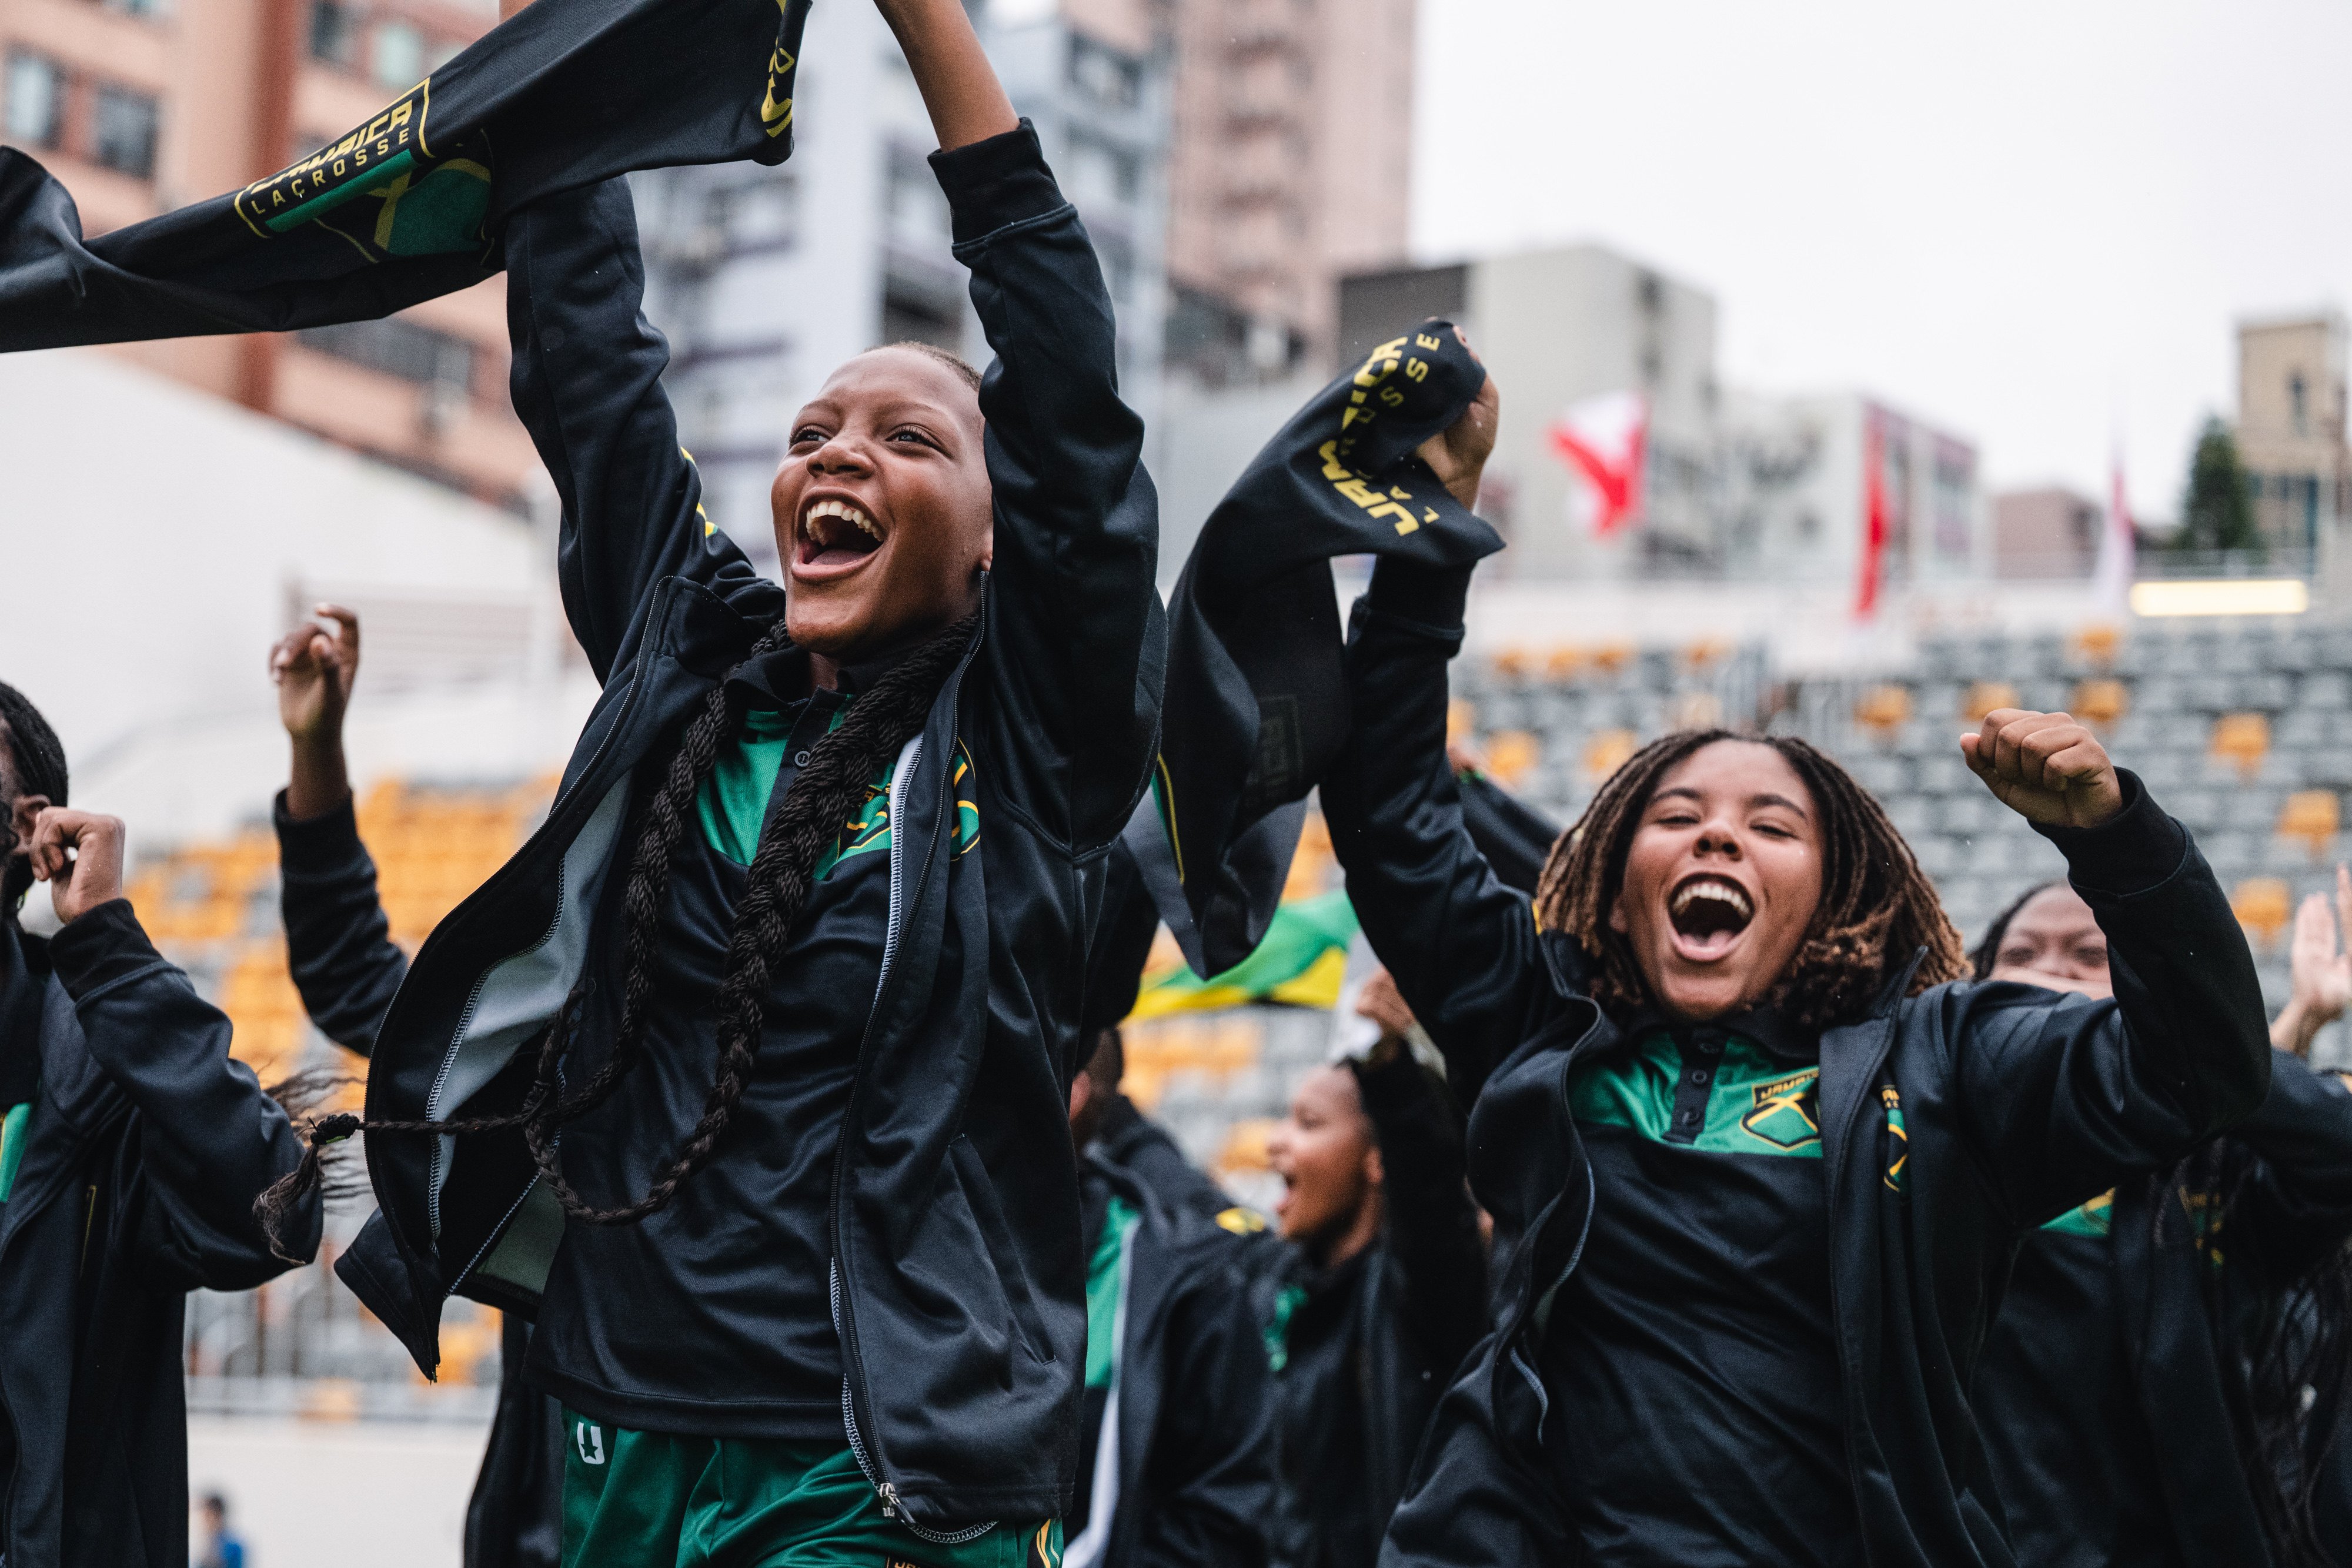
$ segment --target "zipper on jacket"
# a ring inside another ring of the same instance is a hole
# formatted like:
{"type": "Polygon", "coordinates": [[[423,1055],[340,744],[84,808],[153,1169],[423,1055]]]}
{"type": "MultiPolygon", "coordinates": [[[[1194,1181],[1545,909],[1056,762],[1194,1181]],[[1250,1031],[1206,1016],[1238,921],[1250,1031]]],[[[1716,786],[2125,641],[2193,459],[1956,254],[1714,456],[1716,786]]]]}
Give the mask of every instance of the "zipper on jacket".
{"type": "MultiPolygon", "coordinates": [[[[844,1329],[845,1314],[838,1258],[829,1263],[829,1299],[833,1322],[844,1356],[842,1402],[845,1427],[853,1458],[882,1502],[884,1516],[929,1544],[954,1545],[975,1540],[997,1527],[993,1520],[959,1531],[937,1531],[915,1523],[894,1484],[883,1477],[865,1443],[857,1423],[849,1365],[851,1353],[844,1329]]],[[[904,800],[912,789],[923,750],[920,734],[910,738],[893,775],[890,810],[892,834],[888,856],[888,899],[884,949],[876,989],[874,1017],[877,1019],[897,949],[905,910],[903,893],[906,841],[901,830],[904,800]]],[[[847,1128],[845,1114],[842,1136],[845,1143],[847,1128]]],[[[835,1180],[837,1190],[840,1175],[837,1156],[835,1180]]]]}

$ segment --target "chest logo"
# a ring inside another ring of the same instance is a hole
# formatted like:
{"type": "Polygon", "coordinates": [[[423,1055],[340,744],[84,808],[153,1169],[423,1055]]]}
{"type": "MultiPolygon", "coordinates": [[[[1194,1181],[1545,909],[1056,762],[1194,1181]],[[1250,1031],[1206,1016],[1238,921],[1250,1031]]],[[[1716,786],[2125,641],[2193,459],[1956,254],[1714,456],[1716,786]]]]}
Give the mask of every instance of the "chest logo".
{"type": "Polygon", "coordinates": [[[575,1445],[582,1463],[591,1466],[604,1466],[606,1462],[606,1456],[600,1426],[578,1420],[575,1424],[575,1445]]]}
{"type": "Polygon", "coordinates": [[[1739,1123],[1742,1132],[1780,1151],[1794,1150],[1818,1144],[1820,1137],[1818,1112],[1818,1068],[1808,1069],[1753,1085],[1751,1092],[1752,1105],[1739,1123]]]}

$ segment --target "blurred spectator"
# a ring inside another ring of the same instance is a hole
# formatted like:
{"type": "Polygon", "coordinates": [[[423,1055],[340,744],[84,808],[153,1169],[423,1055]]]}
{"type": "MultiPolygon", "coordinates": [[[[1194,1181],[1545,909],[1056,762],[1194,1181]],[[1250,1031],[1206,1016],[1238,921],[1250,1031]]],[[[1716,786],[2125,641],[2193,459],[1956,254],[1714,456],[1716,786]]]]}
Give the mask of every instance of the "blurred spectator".
{"type": "Polygon", "coordinates": [[[194,1568],[247,1568],[247,1552],[243,1542],[232,1530],[229,1523],[229,1505],[226,1497],[218,1491],[205,1494],[201,1503],[205,1536],[200,1555],[195,1559],[194,1568]]]}

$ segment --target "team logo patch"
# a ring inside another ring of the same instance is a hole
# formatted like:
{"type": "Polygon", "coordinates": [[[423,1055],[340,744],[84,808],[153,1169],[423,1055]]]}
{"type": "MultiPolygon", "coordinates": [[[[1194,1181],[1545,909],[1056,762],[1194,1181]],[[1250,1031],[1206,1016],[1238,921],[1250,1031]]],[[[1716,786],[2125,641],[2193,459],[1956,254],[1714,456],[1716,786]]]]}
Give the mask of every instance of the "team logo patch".
{"type": "Polygon", "coordinates": [[[583,1464],[591,1466],[604,1466],[606,1462],[606,1454],[601,1427],[583,1421],[575,1422],[574,1440],[579,1456],[583,1464]]]}
{"type": "Polygon", "coordinates": [[[1267,1227],[1265,1219],[1255,1211],[1236,1205],[1223,1210],[1214,1218],[1221,1228],[1233,1234],[1245,1236],[1264,1232],[1267,1227]]]}
{"type": "Polygon", "coordinates": [[[460,146],[434,149],[428,139],[430,81],[420,83],[347,135],[235,195],[235,209],[257,236],[278,235],[308,222],[338,234],[373,263],[394,256],[465,252],[482,246],[491,176],[486,145],[471,136],[460,146]]]}
{"type": "Polygon", "coordinates": [[[1811,1068],[1753,1086],[1752,1107],[1738,1124],[1743,1131],[1759,1141],[1784,1151],[1802,1148],[1820,1142],[1818,1110],[1819,1068],[1811,1068]]]}

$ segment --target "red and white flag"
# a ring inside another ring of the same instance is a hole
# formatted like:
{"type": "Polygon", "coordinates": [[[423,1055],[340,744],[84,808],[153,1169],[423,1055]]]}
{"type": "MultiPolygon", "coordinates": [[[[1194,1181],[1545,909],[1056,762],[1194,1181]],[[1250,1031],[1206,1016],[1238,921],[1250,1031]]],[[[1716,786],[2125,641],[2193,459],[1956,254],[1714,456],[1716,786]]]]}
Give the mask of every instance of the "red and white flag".
{"type": "Polygon", "coordinates": [[[2094,598],[2102,610],[2120,615],[2126,610],[2136,570],[2136,534],[2126,497],[2125,473],[2119,450],[2112,461],[2110,505],[2095,562],[2093,581],[2094,598]]]}
{"type": "Polygon", "coordinates": [[[1867,621],[1875,615],[1883,583],[1885,558],[1890,529],[1881,423],[1874,411],[1864,408],[1863,539],[1854,612],[1857,620],[1867,621]]]}
{"type": "Polygon", "coordinates": [[[1573,403],[1551,426],[1548,434],[1556,455],[1581,479],[1591,504],[1588,515],[1591,533],[1597,538],[1608,538],[1639,517],[1641,510],[1649,411],[1646,397],[1638,392],[1602,394],[1573,403]]]}

